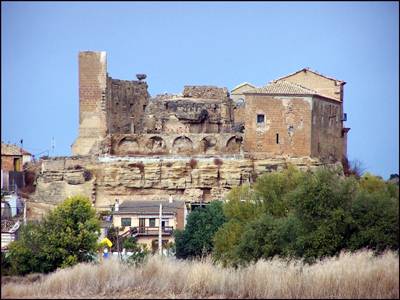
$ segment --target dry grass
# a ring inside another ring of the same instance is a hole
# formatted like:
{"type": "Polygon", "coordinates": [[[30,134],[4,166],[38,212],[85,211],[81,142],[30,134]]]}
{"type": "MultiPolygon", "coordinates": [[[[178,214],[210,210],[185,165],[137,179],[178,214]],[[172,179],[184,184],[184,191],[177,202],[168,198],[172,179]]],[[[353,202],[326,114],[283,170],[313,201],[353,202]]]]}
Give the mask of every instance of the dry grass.
{"type": "Polygon", "coordinates": [[[43,276],[40,280],[29,283],[8,283],[2,286],[1,298],[8,298],[191,298],[338,298],[399,298],[399,258],[396,252],[388,252],[381,256],[374,257],[371,252],[364,251],[353,254],[343,252],[339,258],[330,258],[310,266],[304,265],[300,262],[287,262],[277,259],[270,261],[260,261],[248,267],[239,269],[224,268],[212,264],[208,259],[201,261],[179,261],[167,258],[151,257],[147,263],[140,267],[130,267],[113,260],[106,261],[99,265],[89,264],[81,264],[43,276]]]}

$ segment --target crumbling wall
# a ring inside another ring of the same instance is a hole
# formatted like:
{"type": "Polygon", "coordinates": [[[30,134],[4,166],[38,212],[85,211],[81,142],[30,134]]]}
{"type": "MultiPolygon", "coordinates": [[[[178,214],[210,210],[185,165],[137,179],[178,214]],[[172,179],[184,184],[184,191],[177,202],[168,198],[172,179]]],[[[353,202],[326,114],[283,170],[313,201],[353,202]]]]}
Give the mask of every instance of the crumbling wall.
{"type": "Polygon", "coordinates": [[[119,80],[108,77],[107,83],[108,95],[108,131],[110,134],[117,133],[140,133],[143,129],[143,120],[145,113],[145,111],[149,101],[149,95],[147,89],[148,87],[146,82],[142,81],[135,81],[119,80]]]}
{"type": "Polygon", "coordinates": [[[186,87],[182,95],[161,95],[151,100],[146,111],[146,117],[144,121],[144,132],[149,133],[214,133],[233,132],[232,128],[234,123],[233,116],[233,101],[228,97],[226,88],[220,88],[204,86],[193,86],[191,87],[186,87]]]}
{"type": "Polygon", "coordinates": [[[183,97],[193,98],[212,99],[225,99],[229,97],[229,93],[226,87],[222,88],[221,88],[214,86],[184,86],[183,95],[183,97]]]}
{"type": "Polygon", "coordinates": [[[161,155],[190,155],[216,154],[221,153],[240,154],[242,150],[242,134],[238,133],[226,133],[212,134],[204,133],[200,134],[184,133],[173,133],[167,134],[116,134],[112,135],[111,140],[110,155],[130,156],[145,155],[146,156],[161,155]]]}

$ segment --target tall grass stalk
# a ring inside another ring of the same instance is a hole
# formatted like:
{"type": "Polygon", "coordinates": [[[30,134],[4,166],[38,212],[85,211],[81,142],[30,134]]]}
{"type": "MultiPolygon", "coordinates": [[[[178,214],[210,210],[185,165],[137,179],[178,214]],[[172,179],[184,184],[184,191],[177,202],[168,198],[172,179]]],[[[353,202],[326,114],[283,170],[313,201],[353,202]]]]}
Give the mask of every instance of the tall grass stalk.
{"type": "Polygon", "coordinates": [[[113,259],[97,264],[81,264],[46,275],[39,280],[32,283],[9,282],[2,286],[1,298],[80,298],[84,297],[99,298],[110,297],[114,298],[139,297],[172,298],[331,298],[399,298],[399,253],[387,252],[380,256],[374,256],[370,251],[361,251],[353,254],[344,252],[339,257],[322,260],[312,265],[305,265],[299,261],[286,261],[279,259],[267,261],[261,260],[249,266],[236,269],[214,265],[209,258],[198,261],[182,261],[169,258],[151,257],[144,265],[137,267],[122,264],[113,259]]]}

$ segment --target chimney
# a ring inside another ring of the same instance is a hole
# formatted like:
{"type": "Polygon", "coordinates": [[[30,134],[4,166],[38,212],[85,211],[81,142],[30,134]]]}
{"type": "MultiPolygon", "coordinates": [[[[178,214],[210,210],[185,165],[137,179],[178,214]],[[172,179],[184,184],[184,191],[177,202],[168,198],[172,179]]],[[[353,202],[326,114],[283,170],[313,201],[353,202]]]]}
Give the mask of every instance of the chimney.
{"type": "Polygon", "coordinates": [[[119,201],[117,198],[115,201],[114,211],[117,212],[119,211],[119,201]]]}

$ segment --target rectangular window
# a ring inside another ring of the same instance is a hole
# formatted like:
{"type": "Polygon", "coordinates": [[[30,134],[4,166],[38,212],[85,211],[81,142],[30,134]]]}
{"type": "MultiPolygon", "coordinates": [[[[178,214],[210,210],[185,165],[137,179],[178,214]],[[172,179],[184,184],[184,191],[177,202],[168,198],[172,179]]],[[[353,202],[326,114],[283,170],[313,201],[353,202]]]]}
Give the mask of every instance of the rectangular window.
{"type": "Polygon", "coordinates": [[[154,218],[150,218],[149,221],[149,227],[155,227],[156,226],[155,223],[156,219],[154,218]]]}
{"type": "Polygon", "coordinates": [[[276,144],[279,144],[279,135],[277,132],[276,137],[276,144]]]}
{"type": "Polygon", "coordinates": [[[121,218],[121,226],[131,226],[131,218],[121,218]]]}
{"type": "Polygon", "coordinates": [[[143,113],[146,109],[146,105],[143,105],[143,113]]]}
{"type": "Polygon", "coordinates": [[[265,115],[263,114],[257,114],[257,124],[264,123],[265,121],[265,115]]]}

